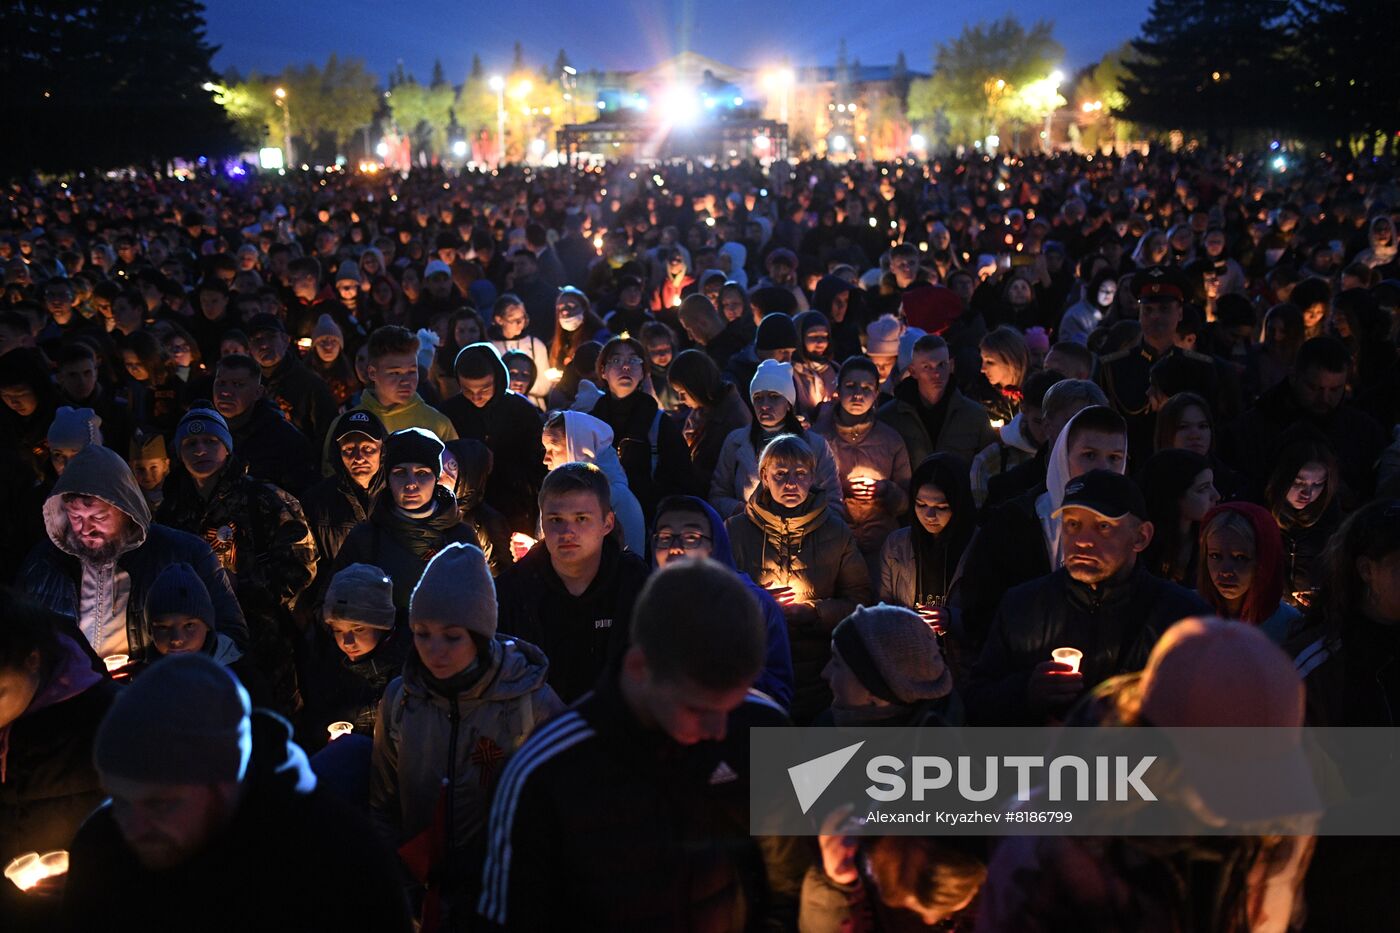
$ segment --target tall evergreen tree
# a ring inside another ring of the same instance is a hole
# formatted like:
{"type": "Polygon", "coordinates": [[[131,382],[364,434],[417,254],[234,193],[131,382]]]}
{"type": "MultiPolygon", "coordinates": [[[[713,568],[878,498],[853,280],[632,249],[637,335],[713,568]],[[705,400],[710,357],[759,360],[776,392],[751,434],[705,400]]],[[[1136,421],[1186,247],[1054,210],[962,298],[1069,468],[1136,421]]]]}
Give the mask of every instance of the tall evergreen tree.
{"type": "Polygon", "coordinates": [[[1388,152],[1400,144],[1400,96],[1395,92],[1394,81],[1396,37],[1400,32],[1400,10],[1394,0],[1297,0],[1293,25],[1304,76],[1297,113],[1299,130],[1329,144],[1358,142],[1369,152],[1380,137],[1384,137],[1388,152]]]}
{"type": "Polygon", "coordinates": [[[1122,89],[1128,101],[1119,115],[1148,126],[1204,133],[1213,142],[1233,141],[1237,130],[1263,130],[1275,127],[1284,114],[1290,83],[1279,78],[1293,73],[1297,66],[1285,62],[1289,0],[1154,0],[1140,37],[1131,42],[1135,53],[1122,89]]]}
{"type": "Polygon", "coordinates": [[[444,70],[440,59],[435,59],[430,81],[430,87],[435,88],[439,88],[447,83],[444,70]]]}
{"type": "Polygon", "coordinates": [[[129,165],[157,166],[174,155],[217,155],[232,151],[237,145],[233,127],[204,84],[218,79],[210,61],[216,49],[205,40],[204,7],[196,0],[28,0],[0,5],[0,117],[13,131],[0,151],[0,173],[7,175],[39,169],[62,170],[129,165]]]}

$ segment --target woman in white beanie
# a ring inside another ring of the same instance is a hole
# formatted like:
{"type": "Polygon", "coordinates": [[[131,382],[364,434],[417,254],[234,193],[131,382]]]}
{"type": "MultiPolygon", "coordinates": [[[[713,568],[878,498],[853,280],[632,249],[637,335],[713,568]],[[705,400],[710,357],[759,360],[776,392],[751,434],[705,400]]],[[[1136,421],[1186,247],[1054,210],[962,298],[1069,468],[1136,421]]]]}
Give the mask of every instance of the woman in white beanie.
{"type": "Polygon", "coordinates": [[[755,418],[750,426],[733,430],[725,439],[710,486],[709,501],[723,519],[740,514],[759,484],[759,453],[769,441],[781,434],[791,434],[806,440],[816,459],[816,484],[825,492],[828,506],[844,516],[844,501],[834,458],[824,438],[806,431],[795,410],[797,394],[791,363],[765,360],[759,366],[750,384],[749,391],[755,418]]]}

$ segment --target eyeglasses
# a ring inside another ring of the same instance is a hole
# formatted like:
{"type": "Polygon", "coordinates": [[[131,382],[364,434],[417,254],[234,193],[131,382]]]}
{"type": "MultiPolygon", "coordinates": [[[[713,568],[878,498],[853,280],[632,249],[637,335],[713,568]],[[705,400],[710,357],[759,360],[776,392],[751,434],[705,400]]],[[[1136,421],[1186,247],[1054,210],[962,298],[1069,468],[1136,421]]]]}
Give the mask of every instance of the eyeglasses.
{"type": "Polygon", "coordinates": [[[687,532],[677,535],[666,532],[653,534],[652,541],[655,550],[671,550],[678,542],[683,550],[689,551],[698,549],[702,543],[711,541],[712,537],[698,532],[687,532]]]}

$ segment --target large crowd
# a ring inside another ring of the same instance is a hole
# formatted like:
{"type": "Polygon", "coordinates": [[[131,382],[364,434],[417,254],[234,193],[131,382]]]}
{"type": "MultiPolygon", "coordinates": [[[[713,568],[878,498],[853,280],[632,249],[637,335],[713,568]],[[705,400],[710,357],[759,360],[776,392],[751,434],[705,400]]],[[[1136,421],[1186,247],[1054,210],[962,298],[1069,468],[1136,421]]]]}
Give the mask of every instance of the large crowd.
{"type": "Polygon", "coordinates": [[[832,814],[807,839],[749,835],[750,726],[1395,726],[1400,702],[1400,183],[1387,161],[1155,151],[1151,155],[950,157],[885,164],[666,165],[397,175],[95,176],[11,184],[0,207],[0,575],[0,862],[64,849],[67,874],[22,859],[0,896],[6,929],[660,930],[1257,931],[1399,929],[1393,840],[1258,836],[985,839],[851,836],[832,814]]]}

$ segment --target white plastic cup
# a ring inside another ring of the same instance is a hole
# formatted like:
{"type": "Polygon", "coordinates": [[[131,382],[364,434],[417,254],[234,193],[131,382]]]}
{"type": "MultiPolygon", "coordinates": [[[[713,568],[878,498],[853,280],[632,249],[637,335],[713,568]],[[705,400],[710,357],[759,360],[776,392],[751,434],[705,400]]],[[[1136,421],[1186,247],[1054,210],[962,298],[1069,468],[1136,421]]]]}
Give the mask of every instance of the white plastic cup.
{"type": "Polygon", "coordinates": [[[1055,648],[1052,652],[1052,660],[1069,666],[1072,672],[1078,672],[1083,655],[1079,649],[1068,647],[1055,648]]]}
{"type": "Polygon", "coordinates": [[[114,672],[126,666],[129,662],[129,656],[125,654],[114,654],[103,658],[104,664],[108,672],[114,672]]]}
{"type": "Polygon", "coordinates": [[[45,873],[45,877],[53,877],[66,875],[69,869],[69,853],[65,850],[56,850],[43,854],[39,859],[45,873]]]}
{"type": "Polygon", "coordinates": [[[27,891],[40,882],[46,875],[45,869],[41,862],[41,858],[38,852],[30,852],[17,857],[8,864],[4,871],[5,877],[9,880],[21,891],[27,891]]]}
{"type": "Polygon", "coordinates": [[[344,721],[332,722],[328,727],[329,741],[333,741],[345,735],[352,733],[354,727],[352,723],[344,721]]]}

